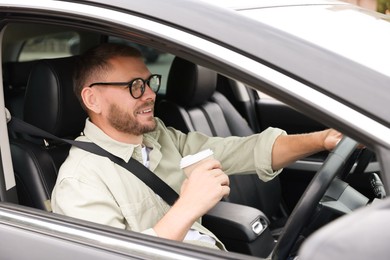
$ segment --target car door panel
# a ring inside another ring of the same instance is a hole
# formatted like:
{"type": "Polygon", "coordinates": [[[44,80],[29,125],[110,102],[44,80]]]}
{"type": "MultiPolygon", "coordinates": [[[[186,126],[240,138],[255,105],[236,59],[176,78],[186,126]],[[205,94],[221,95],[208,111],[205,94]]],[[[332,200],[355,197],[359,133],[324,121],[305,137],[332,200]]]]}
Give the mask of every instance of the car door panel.
{"type": "Polygon", "coordinates": [[[2,239],[0,245],[0,259],[71,259],[75,260],[88,259],[102,260],[107,259],[113,260],[132,259],[195,259],[194,254],[196,258],[209,259],[238,259],[237,255],[221,251],[217,251],[210,255],[212,249],[204,250],[204,248],[162,239],[137,232],[132,232],[55,214],[44,211],[7,203],[0,203],[0,233],[2,239]]]}

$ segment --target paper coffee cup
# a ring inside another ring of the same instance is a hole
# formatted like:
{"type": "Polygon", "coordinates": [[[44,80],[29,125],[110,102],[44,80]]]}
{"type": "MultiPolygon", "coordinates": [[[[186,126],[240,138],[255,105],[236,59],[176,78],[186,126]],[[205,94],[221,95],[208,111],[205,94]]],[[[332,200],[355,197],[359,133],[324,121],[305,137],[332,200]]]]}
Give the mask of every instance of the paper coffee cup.
{"type": "Polygon", "coordinates": [[[207,149],[192,155],[188,155],[182,158],[180,164],[180,168],[183,169],[183,170],[187,177],[190,177],[190,175],[193,170],[199,162],[203,161],[210,158],[213,158],[213,152],[211,149],[207,149]]]}

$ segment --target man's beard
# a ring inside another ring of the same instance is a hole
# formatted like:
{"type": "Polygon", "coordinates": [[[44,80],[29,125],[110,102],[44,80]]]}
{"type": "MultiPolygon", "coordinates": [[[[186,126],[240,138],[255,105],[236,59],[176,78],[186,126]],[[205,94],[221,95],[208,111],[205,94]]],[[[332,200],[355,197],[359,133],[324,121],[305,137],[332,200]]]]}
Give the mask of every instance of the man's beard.
{"type": "MultiPolygon", "coordinates": [[[[125,111],[121,110],[117,104],[111,104],[109,111],[108,120],[112,127],[121,132],[130,134],[135,135],[141,135],[155,130],[156,126],[156,122],[154,118],[155,117],[151,117],[148,124],[140,124],[133,115],[131,115],[125,111]]],[[[149,102],[138,108],[140,110],[144,107],[149,107],[154,105],[154,102],[149,102]]]]}

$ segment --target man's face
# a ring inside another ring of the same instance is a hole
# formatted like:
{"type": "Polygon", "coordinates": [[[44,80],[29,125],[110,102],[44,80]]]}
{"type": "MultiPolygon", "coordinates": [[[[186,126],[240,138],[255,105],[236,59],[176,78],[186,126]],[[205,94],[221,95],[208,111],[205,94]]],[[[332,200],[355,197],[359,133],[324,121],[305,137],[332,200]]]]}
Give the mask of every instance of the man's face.
{"type": "MultiPolygon", "coordinates": [[[[131,95],[128,87],[124,86],[102,86],[104,93],[104,104],[103,115],[110,126],[120,132],[138,136],[154,130],[156,126],[156,123],[154,117],[154,105],[156,94],[147,85],[144,93],[139,99],[134,99],[131,95]]],[[[106,82],[128,82],[136,78],[148,79],[150,75],[149,71],[141,58],[124,57],[121,57],[110,60],[113,68],[107,75],[106,82]]]]}

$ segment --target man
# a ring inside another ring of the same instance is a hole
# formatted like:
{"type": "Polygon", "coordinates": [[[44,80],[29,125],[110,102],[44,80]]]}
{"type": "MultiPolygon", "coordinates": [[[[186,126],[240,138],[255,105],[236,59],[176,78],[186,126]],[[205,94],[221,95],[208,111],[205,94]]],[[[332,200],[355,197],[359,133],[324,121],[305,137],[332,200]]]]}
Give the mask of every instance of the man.
{"type": "Polygon", "coordinates": [[[225,138],[209,137],[197,132],[184,134],[172,128],[168,128],[158,119],[154,117],[154,103],[160,84],[160,76],[151,74],[144,63],[140,53],[131,47],[111,44],[105,44],[84,53],[75,74],[75,92],[88,115],[83,135],[77,140],[93,142],[115,155],[127,161],[132,157],[141,162],[181,195],[172,208],[140,180],[131,173],[107,159],[74,147],[71,149],[68,157],[62,166],[52,196],[52,207],[55,212],[120,228],[136,231],[169,239],[216,248],[224,248],[217,238],[197,221],[223,197],[229,194],[229,180],[226,173],[256,171],[261,179],[270,180],[285,166],[298,159],[325,149],[329,150],[333,149],[341,137],[340,133],[332,130],[300,135],[287,135],[280,129],[269,128],[260,134],[247,137],[231,137],[225,138]],[[180,158],[198,152],[207,148],[213,149],[215,158],[208,160],[196,167],[187,179],[179,167],[180,158]]]}

